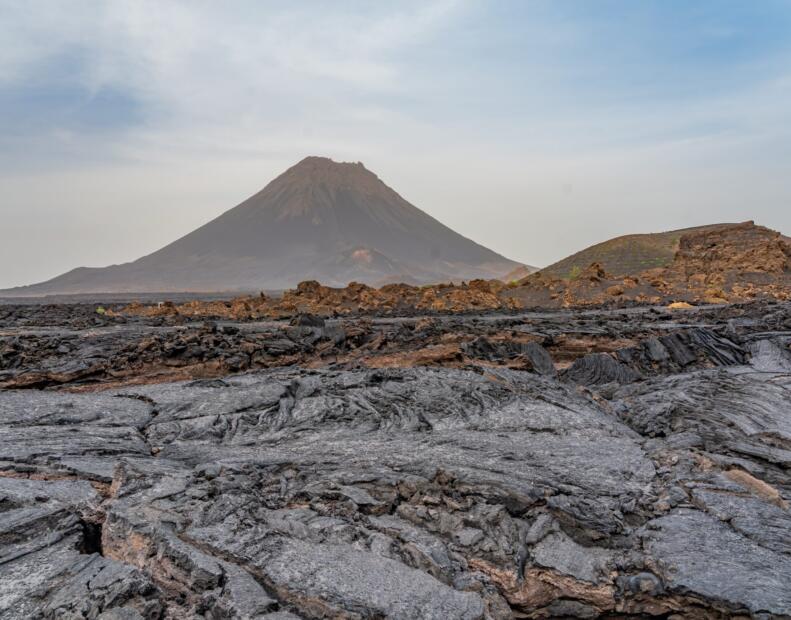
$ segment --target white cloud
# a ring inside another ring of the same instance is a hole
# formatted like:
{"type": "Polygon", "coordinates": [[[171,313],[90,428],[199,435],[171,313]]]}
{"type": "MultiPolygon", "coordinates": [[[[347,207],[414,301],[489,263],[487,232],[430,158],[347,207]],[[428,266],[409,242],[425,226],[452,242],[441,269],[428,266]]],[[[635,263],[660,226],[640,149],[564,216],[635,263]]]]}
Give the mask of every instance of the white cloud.
{"type": "Polygon", "coordinates": [[[151,146],[163,143],[191,158],[204,149],[239,148],[276,151],[311,134],[324,143],[350,123],[377,124],[391,116],[386,99],[406,92],[409,80],[398,58],[403,49],[430,36],[460,5],[453,0],[403,3],[394,7],[362,4],[344,11],[327,5],[261,5],[257,3],[209,3],[117,0],[109,3],[88,1],[39,5],[5,2],[0,37],[8,51],[0,61],[0,75],[7,84],[34,73],[36,65],[75,52],[84,63],[70,79],[93,94],[108,88],[127,94],[141,104],[147,122],[119,142],[109,142],[122,153],[147,152],[151,146]]]}

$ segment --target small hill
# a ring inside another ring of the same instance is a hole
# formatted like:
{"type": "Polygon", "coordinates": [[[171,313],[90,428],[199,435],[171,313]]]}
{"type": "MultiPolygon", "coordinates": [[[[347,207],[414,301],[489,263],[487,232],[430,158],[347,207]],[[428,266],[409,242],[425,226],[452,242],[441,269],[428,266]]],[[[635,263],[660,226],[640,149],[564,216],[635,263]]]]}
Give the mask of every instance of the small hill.
{"type": "Polygon", "coordinates": [[[639,273],[651,268],[665,267],[671,264],[678,249],[682,236],[693,233],[717,229],[731,224],[714,224],[702,226],[657,233],[633,234],[617,237],[589,247],[563,259],[541,270],[541,274],[561,278],[572,278],[593,263],[597,263],[608,273],[616,278],[639,273]]]}
{"type": "Polygon", "coordinates": [[[506,283],[517,282],[531,274],[539,271],[539,268],[534,266],[522,264],[500,277],[498,279],[506,283]]]}
{"type": "Polygon", "coordinates": [[[675,244],[678,248],[668,265],[618,275],[608,272],[600,262],[593,262],[565,279],[544,270],[526,277],[515,287],[506,287],[500,294],[509,298],[522,307],[572,307],[590,305],[626,305],[634,303],[665,304],[673,302],[712,303],[742,302],[757,299],[791,300],[791,241],[778,232],[749,221],[737,224],[722,224],[685,230],[675,244]]]}
{"type": "Polygon", "coordinates": [[[318,280],[329,286],[344,286],[352,281],[376,285],[388,282],[402,281],[420,284],[497,277],[520,265],[460,235],[405,200],[361,163],[339,163],[323,157],[308,157],[278,176],[261,191],[209,223],[152,254],[129,263],[101,268],[79,268],[46,282],[0,292],[4,296],[35,296],[60,294],[163,292],[244,291],[286,289],[304,280],[318,280]]]}

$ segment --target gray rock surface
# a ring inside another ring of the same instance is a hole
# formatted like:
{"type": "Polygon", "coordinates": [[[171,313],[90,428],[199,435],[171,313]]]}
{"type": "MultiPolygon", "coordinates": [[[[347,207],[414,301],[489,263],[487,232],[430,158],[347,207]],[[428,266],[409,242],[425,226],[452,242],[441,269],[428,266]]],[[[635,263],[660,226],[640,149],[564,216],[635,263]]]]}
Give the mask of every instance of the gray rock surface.
{"type": "MultiPolygon", "coordinates": [[[[564,372],[559,376],[493,363],[495,357],[511,360],[511,350],[477,342],[476,355],[488,363],[464,368],[281,368],[209,380],[130,385],[100,392],[0,390],[0,618],[100,618],[107,620],[170,618],[373,618],[666,617],[709,618],[791,616],[791,407],[786,316],[761,309],[728,320],[702,328],[663,329],[661,313],[641,325],[647,337],[620,349],[593,353],[611,359],[619,371],[564,372]]],[[[557,319],[535,317],[529,329],[549,335],[557,319]]],[[[593,314],[603,325],[626,318],[593,314]]]]}

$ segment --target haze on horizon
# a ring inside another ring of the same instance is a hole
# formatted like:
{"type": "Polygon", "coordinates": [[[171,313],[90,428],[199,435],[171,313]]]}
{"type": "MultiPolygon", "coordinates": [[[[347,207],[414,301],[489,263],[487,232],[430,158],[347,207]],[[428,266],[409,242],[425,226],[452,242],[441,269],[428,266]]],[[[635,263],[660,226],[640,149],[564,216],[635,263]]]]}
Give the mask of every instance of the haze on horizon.
{"type": "Polygon", "coordinates": [[[544,266],[588,245],[616,235],[748,219],[791,234],[791,1],[771,0],[755,3],[708,0],[523,2],[429,1],[392,4],[299,2],[161,3],[143,1],[30,3],[0,1],[0,289],[44,280],[78,266],[99,266],[130,261],[159,248],[235,206],[306,155],[328,156],[339,161],[361,161],[406,199],[460,233],[512,259],[544,266]]]}

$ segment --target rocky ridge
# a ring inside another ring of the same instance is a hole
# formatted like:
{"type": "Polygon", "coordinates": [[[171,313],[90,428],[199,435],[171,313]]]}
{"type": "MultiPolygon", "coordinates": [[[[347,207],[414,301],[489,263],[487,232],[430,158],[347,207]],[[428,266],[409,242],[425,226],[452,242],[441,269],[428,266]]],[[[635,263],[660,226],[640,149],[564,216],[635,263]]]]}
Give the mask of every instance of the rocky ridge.
{"type": "Polygon", "coordinates": [[[714,224],[704,226],[654,233],[632,234],[616,237],[583,249],[542,269],[544,275],[567,279],[591,264],[598,263],[609,273],[621,278],[654,268],[667,267],[673,260],[678,249],[681,237],[687,235],[732,225],[733,224],[714,224]]]}
{"type": "Polygon", "coordinates": [[[533,274],[520,281],[518,287],[505,293],[520,305],[567,307],[625,303],[670,303],[679,301],[698,303],[725,303],[761,298],[790,299],[791,292],[791,242],[778,232],[748,222],[710,227],[681,236],[672,262],[665,267],[654,268],[620,277],[610,274],[596,262],[565,280],[543,272],[533,274]]]}

